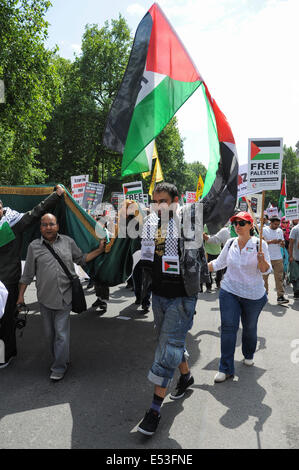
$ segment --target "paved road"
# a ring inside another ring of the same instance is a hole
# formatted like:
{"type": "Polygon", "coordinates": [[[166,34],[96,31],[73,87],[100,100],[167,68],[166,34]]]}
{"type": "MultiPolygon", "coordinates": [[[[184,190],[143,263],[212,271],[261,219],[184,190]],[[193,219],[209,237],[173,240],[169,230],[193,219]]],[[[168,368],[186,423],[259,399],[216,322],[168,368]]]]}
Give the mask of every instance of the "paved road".
{"type": "MultiPolygon", "coordinates": [[[[290,287],[286,287],[290,297],[289,307],[277,306],[272,277],[270,283],[272,291],[269,300],[260,318],[258,347],[254,366],[250,368],[243,365],[239,337],[236,355],[236,375],[234,379],[221,384],[214,384],[213,379],[218,367],[220,346],[219,335],[219,308],[217,291],[202,294],[198,302],[194,325],[187,338],[187,343],[195,385],[182,400],[174,402],[167,397],[163,405],[161,422],[156,435],[149,439],[137,432],[136,427],[151,402],[153,389],[147,378],[147,372],[152,360],[155,346],[155,337],[152,312],[144,317],[134,303],[134,294],[123,286],[113,288],[107,313],[101,318],[91,310],[79,315],[71,314],[71,366],[63,381],[53,384],[49,379],[50,358],[45,344],[34,284],[28,289],[27,301],[30,305],[30,316],[23,337],[18,339],[18,358],[7,368],[0,371],[0,449],[74,448],[95,449],[280,449],[299,448],[298,399],[299,380],[299,301],[294,302],[290,287]]],[[[88,307],[96,299],[93,291],[87,294],[88,307]]]]}

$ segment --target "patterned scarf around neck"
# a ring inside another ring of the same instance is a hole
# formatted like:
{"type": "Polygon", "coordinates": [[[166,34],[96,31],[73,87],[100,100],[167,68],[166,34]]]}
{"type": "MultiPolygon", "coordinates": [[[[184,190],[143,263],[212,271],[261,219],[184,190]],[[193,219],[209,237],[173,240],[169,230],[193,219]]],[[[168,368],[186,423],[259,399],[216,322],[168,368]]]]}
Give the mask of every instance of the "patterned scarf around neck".
{"type": "MultiPolygon", "coordinates": [[[[170,218],[168,223],[166,232],[165,249],[165,256],[178,256],[178,242],[179,234],[177,226],[173,218],[170,218]]],[[[153,243],[154,241],[160,219],[154,211],[147,219],[144,224],[142,234],[142,244],[153,243]]]]}

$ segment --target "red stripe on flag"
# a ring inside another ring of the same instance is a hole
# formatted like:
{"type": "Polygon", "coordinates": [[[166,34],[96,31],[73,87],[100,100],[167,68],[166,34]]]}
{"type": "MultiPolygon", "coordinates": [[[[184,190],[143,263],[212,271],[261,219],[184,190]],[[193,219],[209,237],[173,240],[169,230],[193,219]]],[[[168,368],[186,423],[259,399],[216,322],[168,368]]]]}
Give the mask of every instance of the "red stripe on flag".
{"type": "Polygon", "coordinates": [[[255,156],[259,153],[261,149],[255,144],[252,141],[251,143],[251,160],[254,159],[255,156]]]}
{"type": "Polygon", "coordinates": [[[286,196],[286,179],[284,178],[282,186],[280,195],[282,196],[286,196]]]}
{"type": "Polygon", "coordinates": [[[216,102],[211,96],[209,91],[205,83],[203,81],[203,83],[205,87],[206,95],[208,99],[213,110],[216,122],[218,138],[219,142],[226,142],[235,144],[235,141],[229,124],[227,120],[225,115],[222,112],[218,106],[216,102]]]}
{"type": "Polygon", "coordinates": [[[158,5],[154,4],[149,11],[153,20],[153,25],[149,44],[146,67],[146,70],[166,75],[175,80],[187,82],[203,81],[185,48],[166,18],[164,14],[158,5]]]}

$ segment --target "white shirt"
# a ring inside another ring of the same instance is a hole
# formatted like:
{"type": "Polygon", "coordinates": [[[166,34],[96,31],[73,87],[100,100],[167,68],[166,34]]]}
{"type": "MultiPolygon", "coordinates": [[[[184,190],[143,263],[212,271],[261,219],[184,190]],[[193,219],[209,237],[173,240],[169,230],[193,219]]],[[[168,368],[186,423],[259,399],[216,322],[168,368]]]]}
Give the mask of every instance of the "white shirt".
{"type": "MultiPolygon", "coordinates": [[[[282,229],[278,228],[274,230],[267,226],[263,228],[263,236],[266,241],[275,240],[280,240],[284,241],[284,237],[282,229]]],[[[277,260],[282,259],[282,257],[281,248],[279,244],[269,244],[268,247],[269,252],[271,260],[277,260]]]]}
{"type": "MultiPolygon", "coordinates": [[[[215,271],[228,267],[221,284],[221,288],[228,292],[243,298],[254,300],[260,299],[264,296],[265,292],[264,282],[261,271],[257,268],[257,256],[259,244],[259,239],[253,235],[248,241],[244,248],[241,251],[238,244],[238,238],[232,238],[227,241],[221,253],[216,260],[211,261],[215,271]]],[[[268,271],[262,274],[267,274],[271,272],[271,263],[267,243],[262,240],[262,248],[266,261],[270,267],[268,271]]]]}

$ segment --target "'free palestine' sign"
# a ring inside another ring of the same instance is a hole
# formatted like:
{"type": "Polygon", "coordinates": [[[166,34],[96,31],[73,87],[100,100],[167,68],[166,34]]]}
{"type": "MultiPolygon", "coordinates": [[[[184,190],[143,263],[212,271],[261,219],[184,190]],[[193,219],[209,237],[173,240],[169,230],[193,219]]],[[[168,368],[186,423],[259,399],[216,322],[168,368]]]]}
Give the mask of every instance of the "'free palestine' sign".
{"type": "Polygon", "coordinates": [[[249,153],[248,166],[248,180],[247,187],[249,192],[252,190],[256,192],[267,190],[278,190],[281,186],[281,175],[283,155],[283,138],[273,138],[269,139],[261,138],[253,138],[249,140],[249,148],[248,155],[249,153]]]}

